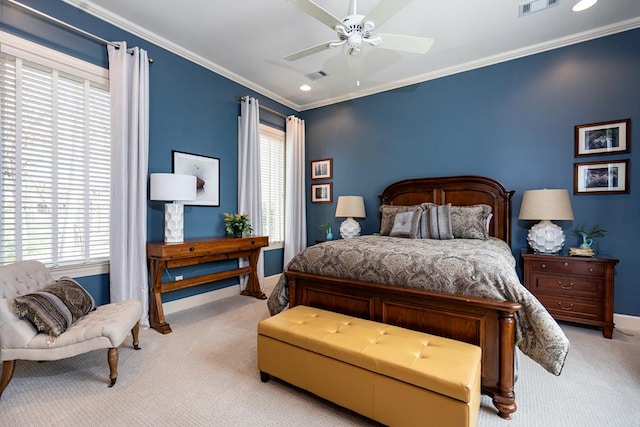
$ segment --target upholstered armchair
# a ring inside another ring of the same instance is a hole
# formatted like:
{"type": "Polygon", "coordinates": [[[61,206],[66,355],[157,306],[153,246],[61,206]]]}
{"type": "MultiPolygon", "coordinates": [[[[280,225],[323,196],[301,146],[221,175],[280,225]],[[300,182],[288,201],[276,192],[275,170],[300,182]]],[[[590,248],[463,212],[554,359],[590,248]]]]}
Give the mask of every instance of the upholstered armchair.
{"type": "MultiPolygon", "coordinates": [[[[35,261],[22,261],[0,267],[0,361],[2,361],[2,372],[0,376],[0,397],[12,378],[17,360],[49,361],[67,358],[98,349],[108,349],[108,361],[110,372],[109,388],[115,384],[117,377],[118,349],[131,330],[134,348],[139,350],[138,341],[139,321],[142,310],[140,300],[130,300],[103,305],[94,309],[93,299],[89,296],[93,305],[88,313],[80,316],[74,314],[72,322],[61,322],[65,325],[64,332],[57,329],[48,333],[39,332],[42,328],[41,318],[34,322],[16,314],[17,301],[39,297],[35,292],[46,293],[56,282],[42,263],[35,261]]],[[[45,304],[36,307],[36,311],[43,307],[51,308],[45,304]]],[[[81,287],[77,286],[79,290],[86,293],[81,287]]]]}

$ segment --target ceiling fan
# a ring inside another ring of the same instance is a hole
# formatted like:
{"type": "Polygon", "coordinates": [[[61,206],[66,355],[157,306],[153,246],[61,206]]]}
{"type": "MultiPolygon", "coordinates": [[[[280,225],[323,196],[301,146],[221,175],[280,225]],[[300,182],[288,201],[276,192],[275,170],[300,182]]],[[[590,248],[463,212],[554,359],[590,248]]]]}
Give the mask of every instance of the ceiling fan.
{"type": "Polygon", "coordinates": [[[302,11],[333,29],[337,34],[338,40],[323,43],[286,56],[285,60],[294,61],[325,50],[345,45],[350,56],[358,56],[364,43],[382,48],[420,54],[425,54],[432,46],[435,39],[393,34],[375,33],[373,32],[409,3],[412,0],[382,0],[366,15],[357,14],[357,0],[351,0],[350,14],[341,20],[336,17],[312,1],[308,0],[288,0],[302,11]]]}

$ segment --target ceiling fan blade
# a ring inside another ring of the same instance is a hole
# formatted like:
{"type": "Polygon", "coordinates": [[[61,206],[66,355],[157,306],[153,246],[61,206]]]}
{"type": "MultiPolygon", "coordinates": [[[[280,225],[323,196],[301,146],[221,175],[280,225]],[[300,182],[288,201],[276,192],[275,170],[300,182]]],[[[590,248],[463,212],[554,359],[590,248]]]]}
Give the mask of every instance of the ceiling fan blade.
{"type": "Polygon", "coordinates": [[[376,30],[378,28],[389,19],[408,4],[412,0],[382,0],[363,18],[362,22],[372,21],[375,25],[376,30]]]}
{"type": "Polygon", "coordinates": [[[334,30],[336,25],[342,25],[342,21],[318,5],[313,2],[309,0],[287,0],[291,3],[307,14],[328,26],[334,30]]]}
{"type": "Polygon", "coordinates": [[[322,51],[331,48],[330,42],[324,42],[324,43],[302,50],[284,57],[285,60],[290,61],[294,61],[302,58],[322,51]]]}
{"type": "Polygon", "coordinates": [[[412,53],[421,54],[427,53],[432,46],[435,40],[430,38],[391,34],[378,33],[376,35],[380,37],[382,41],[377,47],[380,48],[389,49],[412,53]]]}

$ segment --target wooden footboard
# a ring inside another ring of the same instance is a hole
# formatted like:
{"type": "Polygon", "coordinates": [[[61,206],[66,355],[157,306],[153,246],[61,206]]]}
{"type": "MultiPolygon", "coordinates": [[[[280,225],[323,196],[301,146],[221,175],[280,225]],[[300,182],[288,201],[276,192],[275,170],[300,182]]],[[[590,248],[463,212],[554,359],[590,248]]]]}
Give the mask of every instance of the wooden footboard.
{"type": "Polygon", "coordinates": [[[288,271],[289,306],[305,305],[417,330],[478,345],[482,348],[482,393],[491,396],[500,417],[507,419],[517,410],[514,390],[515,374],[514,370],[515,352],[515,313],[522,307],[519,303],[448,294],[404,287],[394,286],[288,271]]]}

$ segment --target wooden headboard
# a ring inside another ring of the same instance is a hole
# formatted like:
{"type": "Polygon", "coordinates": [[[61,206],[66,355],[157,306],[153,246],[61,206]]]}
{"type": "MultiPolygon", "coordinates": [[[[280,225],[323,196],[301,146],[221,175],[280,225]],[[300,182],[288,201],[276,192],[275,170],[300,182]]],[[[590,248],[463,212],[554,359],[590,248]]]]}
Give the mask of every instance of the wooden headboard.
{"type": "Polygon", "coordinates": [[[485,204],[491,206],[493,215],[490,225],[489,234],[503,240],[511,246],[511,199],[514,191],[507,191],[503,185],[493,179],[479,176],[454,176],[450,177],[444,177],[409,179],[390,184],[379,197],[381,205],[414,205],[426,202],[441,204],[450,203],[457,206],[464,206],[478,204],[485,204]]]}

